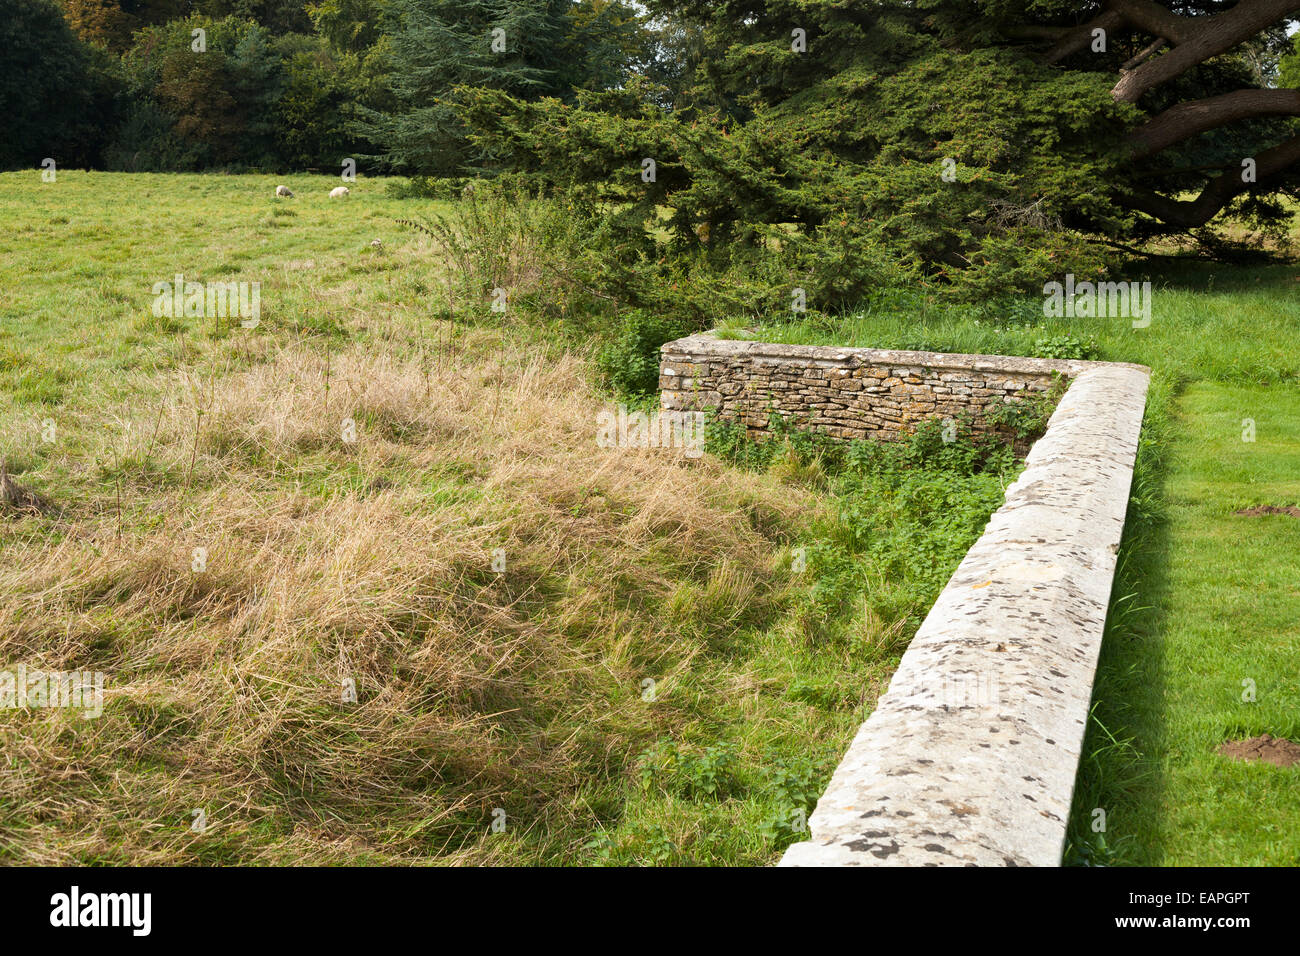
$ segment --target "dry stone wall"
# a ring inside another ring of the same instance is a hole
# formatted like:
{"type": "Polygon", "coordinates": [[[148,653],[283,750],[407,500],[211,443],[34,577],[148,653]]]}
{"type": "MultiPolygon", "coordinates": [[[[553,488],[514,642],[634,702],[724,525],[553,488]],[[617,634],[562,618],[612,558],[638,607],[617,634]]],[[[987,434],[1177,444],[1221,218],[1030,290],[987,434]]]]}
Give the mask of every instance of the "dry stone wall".
{"type": "Polygon", "coordinates": [[[956,418],[967,414],[976,430],[990,430],[985,413],[990,406],[1049,391],[1057,374],[1069,378],[1098,363],[1045,359],[890,350],[789,345],[720,339],[709,332],[672,341],[662,346],[660,385],[663,408],[690,412],[717,409],[723,419],[743,422],[751,433],[765,432],[772,412],[843,439],[893,439],[927,418],[956,418]]]}
{"type": "Polygon", "coordinates": [[[665,408],[695,411],[713,407],[761,432],[772,409],[845,438],[893,438],[924,417],[971,413],[978,425],[988,405],[1050,388],[1054,371],[1072,380],[1002,505],[950,579],[909,645],[887,690],[857,734],[810,818],[808,839],[787,849],[781,866],[1054,866],[1061,858],[1145,408],[1149,369],[1135,365],[737,342],[700,334],[664,345],[661,381],[665,408]]]}

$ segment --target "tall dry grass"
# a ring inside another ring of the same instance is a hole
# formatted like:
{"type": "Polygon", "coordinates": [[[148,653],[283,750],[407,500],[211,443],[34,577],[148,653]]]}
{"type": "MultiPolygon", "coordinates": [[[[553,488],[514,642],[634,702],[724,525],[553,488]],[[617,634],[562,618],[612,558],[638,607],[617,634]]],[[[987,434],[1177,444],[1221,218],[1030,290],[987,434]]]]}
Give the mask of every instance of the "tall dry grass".
{"type": "Polygon", "coordinates": [[[816,503],[775,480],[656,450],[597,448],[598,397],[587,387],[580,358],[547,357],[485,339],[452,361],[427,361],[396,346],[326,352],[294,343],[244,370],[202,375],[193,368],[156,379],[158,399],[127,410],[89,408],[78,413],[86,451],[66,470],[77,477],[41,487],[59,510],[0,518],[0,666],[106,672],[105,710],[96,721],[60,710],[0,711],[0,860],[19,863],[479,862],[559,859],[610,811],[590,795],[628,771],[629,755],[685,718],[672,695],[674,680],[711,648],[700,634],[726,634],[772,615],[782,602],[781,547],[816,503]],[[648,708],[638,692],[647,675],[658,681],[660,705],[648,708]],[[508,812],[507,833],[489,837],[492,810],[508,812]],[[190,830],[196,809],[206,812],[206,832],[190,830]],[[344,441],[344,419],[355,421],[356,442],[344,441]],[[348,678],[355,682],[356,703],[342,701],[348,678]],[[193,570],[197,548],[207,549],[205,569],[193,570]],[[504,573],[491,569],[497,548],[504,552],[504,573]],[[133,427],[103,427],[115,415],[133,427]]]}

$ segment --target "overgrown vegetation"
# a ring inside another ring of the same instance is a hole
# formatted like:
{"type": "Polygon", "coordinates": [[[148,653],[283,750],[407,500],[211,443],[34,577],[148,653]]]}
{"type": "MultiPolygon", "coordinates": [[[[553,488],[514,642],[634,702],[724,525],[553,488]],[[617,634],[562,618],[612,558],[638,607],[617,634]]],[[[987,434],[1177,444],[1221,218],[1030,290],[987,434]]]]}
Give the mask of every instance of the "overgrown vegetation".
{"type": "Polygon", "coordinates": [[[716,420],[709,428],[709,448],[722,458],[748,467],[767,469],[825,490],[835,504],[832,519],[817,523],[803,555],[815,583],[800,610],[806,621],[824,635],[837,634],[842,619],[851,621],[850,637],[858,622],[852,616],[859,601],[866,621],[872,622],[863,653],[901,653],[945,582],[996,509],[1020,466],[1010,443],[992,435],[973,433],[968,419],[957,420],[950,435],[937,418],[923,423],[902,442],[838,442],[817,433],[798,430],[774,414],[769,427],[773,439],[759,443],[744,437],[744,427],[716,420]],[[881,628],[889,635],[886,644],[880,644],[881,628]]]}
{"type": "Polygon", "coordinates": [[[478,144],[497,164],[608,212],[620,259],[670,260],[715,289],[751,286],[746,308],[776,311],[799,288],[811,307],[830,314],[853,306],[871,290],[923,284],[931,294],[978,303],[1025,291],[1064,273],[1091,279],[1122,272],[1137,240],[1171,236],[1174,245],[1228,258],[1248,254],[1238,236],[1206,225],[1226,209],[1256,227],[1256,241],[1283,242],[1298,181],[1293,91],[1267,89],[1291,47],[1283,20],[1232,39],[1228,22],[1210,23],[1219,5],[1186,4],[1162,14],[1180,55],[1149,60],[1151,22],[1120,3],[1086,11],[1070,4],[872,3],[839,6],[808,2],[700,4],[689,0],[658,0],[655,12],[697,30],[698,66],[683,88],[662,88],[643,76],[612,90],[579,90],[574,98],[518,98],[497,87],[462,90],[463,114],[478,144]],[[1256,181],[1239,175],[1241,156],[1257,156],[1264,171],[1256,181]],[[1109,42],[1088,53],[1094,14],[1109,42]]]}
{"type": "MultiPolygon", "coordinates": [[[[944,443],[927,429],[908,445],[844,449],[795,430],[761,446],[719,427],[712,453],[694,463],[651,449],[599,449],[596,415],[620,398],[600,383],[600,345],[581,332],[588,308],[567,314],[550,300],[574,273],[554,252],[568,232],[547,205],[461,199],[460,212],[361,182],[346,206],[330,203],[312,177],[291,177],[294,216],[247,210],[250,190],[276,211],[272,178],[67,174],[51,185],[2,175],[0,221],[12,225],[0,262],[15,294],[0,306],[0,455],[13,479],[49,509],[5,508],[0,538],[0,659],[37,668],[106,672],[105,715],[92,721],[66,710],[0,711],[0,736],[11,770],[0,777],[0,857],[11,862],[769,864],[795,838],[848,740],[887,682],[910,633],[997,500],[1015,461],[1000,444],[944,443]],[[248,331],[234,318],[153,316],[152,283],[181,269],[188,277],[262,280],[262,324],[248,331]],[[166,247],[150,238],[161,196],[174,224],[166,247]],[[511,276],[506,313],[492,312],[489,278],[511,276]],[[192,832],[194,808],[205,809],[209,830],[192,832]],[[344,679],[355,682],[356,704],[343,701],[344,679]],[[78,322],[67,320],[68,294],[79,303],[78,322]]],[[[634,336],[663,335],[619,307],[634,336]]]]}

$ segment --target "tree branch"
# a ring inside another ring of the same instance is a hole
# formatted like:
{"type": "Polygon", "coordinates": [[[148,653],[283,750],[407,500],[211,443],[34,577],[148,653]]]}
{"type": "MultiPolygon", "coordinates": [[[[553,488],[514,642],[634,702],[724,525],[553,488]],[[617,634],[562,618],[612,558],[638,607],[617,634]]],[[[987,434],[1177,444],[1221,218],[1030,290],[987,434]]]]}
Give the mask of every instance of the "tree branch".
{"type": "Polygon", "coordinates": [[[1243,119],[1275,115],[1300,115],[1300,89],[1245,89],[1207,98],[1180,103],[1159,114],[1130,133],[1128,139],[1133,149],[1132,158],[1146,157],[1199,134],[1243,119]]]}
{"type": "Polygon", "coordinates": [[[1127,24],[1150,34],[1162,38],[1175,46],[1189,40],[1196,27],[1197,20],[1206,18],[1192,18],[1180,16],[1153,0],[1110,0],[1108,7],[1118,12],[1127,24]]]}
{"type": "Polygon", "coordinates": [[[1120,73],[1126,73],[1147,60],[1158,52],[1166,45],[1167,41],[1162,37],[1157,39],[1136,55],[1120,66],[1120,73]]]}
{"type": "Polygon", "coordinates": [[[1231,200],[1241,193],[1266,184],[1266,180],[1278,175],[1300,162],[1300,136],[1296,136],[1260,154],[1256,159],[1257,183],[1244,183],[1238,173],[1228,173],[1210,180],[1197,198],[1189,202],[1176,201],[1155,193],[1133,194],[1129,196],[1129,205],[1168,224],[1187,229],[1202,226],[1221,211],[1231,200]]]}
{"type": "Polygon", "coordinates": [[[1111,90],[1115,101],[1133,103],[1149,90],[1180,75],[1208,58],[1225,52],[1290,14],[1300,11],[1300,0],[1243,0],[1227,11],[1207,17],[1175,17],[1182,22],[1175,26],[1166,19],[1175,16],[1162,8],[1166,17],[1160,17],[1147,8],[1148,0],[1116,0],[1117,8],[1122,10],[1127,21],[1139,26],[1135,20],[1127,20],[1134,12],[1129,5],[1143,8],[1136,15],[1149,22],[1140,28],[1163,36],[1166,29],[1177,32],[1180,38],[1169,52],[1148,61],[1122,77],[1111,90]]]}
{"type": "Polygon", "coordinates": [[[1124,17],[1115,10],[1105,10],[1095,18],[1077,27],[1069,28],[1041,58],[1041,62],[1048,65],[1054,64],[1087,47],[1092,41],[1093,30],[1100,28],[1110,33],[1124,27],[1124,17]]]}
{"type": "MultiPolygon", "coordinates": [[[[1073,28],[1045,28],[1057,32],[1057,43],[1042,56],[1042,63],[1053,64],[1085,48],[1091,43],[1093,31],[1099,28],[1109,33],[1118,31],[1127,25],[1157,36],[1174,45],[1187,39],[1189,18],[1179,16],[1152,0],[1108,0],[1105,10],[1086,23],[1073,28]]],[[[1041,34],[1041,38],[1051,38],[1050,34],[1041,34]]]]}
{"type": "Polygon", "coordinates": [[[1010,39],[1019,40],[1049,40],[1054,41],[1058,40],[1071,31],[1071,28],[1031,24],[1012,24],[1003,29],[1003,34],[1010,39]]]}
{"type": "Polygon", "coordinates": [[[1195,173],[1216,172],[1222,173],[1224,170],[1241,168],[1235,163],[1222,163],[1209,165],[1189,166],[1167,169],[1144,170],[1133,175],[1135,179],[1163,178],[1186,175],[1195,173]]]}

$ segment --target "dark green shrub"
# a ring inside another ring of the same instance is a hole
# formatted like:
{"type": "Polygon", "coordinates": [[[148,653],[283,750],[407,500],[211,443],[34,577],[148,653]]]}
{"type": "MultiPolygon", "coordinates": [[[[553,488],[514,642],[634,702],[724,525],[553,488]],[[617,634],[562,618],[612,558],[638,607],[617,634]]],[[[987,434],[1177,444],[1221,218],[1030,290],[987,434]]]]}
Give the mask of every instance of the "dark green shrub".
{"type": "Polygon", "coordinates": [[[105,151],[105,163],[110,170],[133,172],[193,171],[201,168],[207,157],[207,150],[200,144],[189,143],[175,132],[175,118],[150,101],[142,100],[133,103],[115,134],[112,142],[105,151]]]}
{"type": "Polygon", "coordinates": [[[386,191],[392,197],[402,199],[429,199],[445,201],[457,201],[466,193],[466,187],[476,181],[467,177],[444,177],[421,175],[415,175],[406,180],[396,179],[387,184],[386,191]]]}
{"type": "Polygon", "coordinates": [[[640,311],[634,311],[627,314],[614,338],[600,350],[596,362],[607,384],[620,393],[629,396],[647,395],[656,392],[659,386],[660,346],[687,333],[680,324],[640,311]]]}

